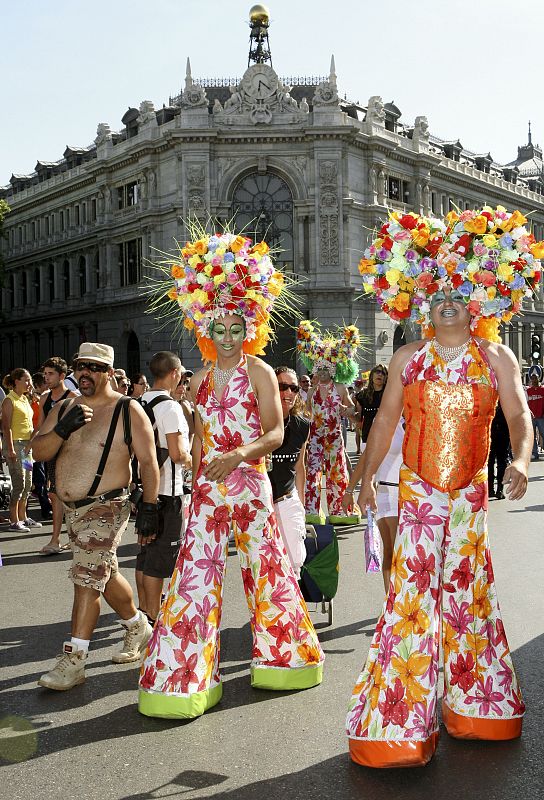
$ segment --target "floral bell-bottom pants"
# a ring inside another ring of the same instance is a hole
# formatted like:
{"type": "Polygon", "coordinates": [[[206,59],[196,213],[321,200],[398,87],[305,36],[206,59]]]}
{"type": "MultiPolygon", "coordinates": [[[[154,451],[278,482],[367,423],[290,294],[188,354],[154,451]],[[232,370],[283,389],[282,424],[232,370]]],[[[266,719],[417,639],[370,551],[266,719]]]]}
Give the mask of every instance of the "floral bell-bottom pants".
{"type": "Polygon", "coordinates": [[[482,470],[468,487],[448,492],[436,490],[403,464],[400,473],[399,500],[399,522],[388,595],[371,644],[367,662],[355,686],[346,719],[352,760],[370,767],[420,766],[430,761],[438,741],[437,700],[440,638],[442,643],[444,673],[443,720],[449,733],[458,738],[509,739],[520,736],[524,708],[500,613],[487,534],[487,474],[482,470]]]}

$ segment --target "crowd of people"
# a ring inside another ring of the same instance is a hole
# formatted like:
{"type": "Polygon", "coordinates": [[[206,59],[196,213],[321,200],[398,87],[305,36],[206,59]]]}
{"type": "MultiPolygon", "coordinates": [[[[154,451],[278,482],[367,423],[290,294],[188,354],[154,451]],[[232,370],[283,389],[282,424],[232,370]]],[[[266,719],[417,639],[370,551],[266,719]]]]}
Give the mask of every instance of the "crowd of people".
{"type": "MultiPolygon", "coordinates": [[[[281,364],[274,370],[259,358],[270,338],[272,318],[286,289],[284,277],[274,269],[267,245],[227,232],[209,235],[200,229],[177,255],[165,293],[195,335],[205,366],[194,374],[185,369],[176,353],[161,350],[150,359],[151,387],[142,373],[129,380],[108,344],[83,342],[69,367],[60,357],[44,362],[41,395],[27,370],[15,368],[4,381],[8,393],[2,404],[3,447],[12,481],[9,529],[23,533],[36,524],[26,507],[32,486],[54,526],[51,540],[41,551],[44,556],[60,552],[63,516],[72,553],[71,580],[74,588],[71,635],[55,665],[38,680],[43,688],[67,691],[85,680],[85,667],[102,595],[118,615],[125,634],[114,663],[141,662],[138,708],[146,716],[184,719],[198,717],[221,700],[220,633],[224,573],[231,534],[239,557],[252,634],[251,684],[272,691],[308,689],[322,682],[325,657],[299,587],[307,524],[353,525],[367,512],[376,519],[382,540],[385,601],[365,664],[354,688],[346,721],[352,760],[370,767],[422,766],[433,756],[438,740],[437,702],[440,642],[444,661],[443,719],[449,734],[459,738],[508,739],[520,736],[524,707],[499,609],[487,535],[488,496],[518,500],[526,492],[529,460],[540,458],[544,394],[537,381],[525,391],[516,359],[485,326],[487,308],[457,289],[463,265],[458,249],[447,248],[434,266],[426,248],[434,224],[416,215],[392,216],[361,263],[367,289],[395,319],[399,269],[384,271],[394,244],[413,240],[414,254],[405,260],[413,272],[417,245],[436,281],[404,279],[402,291],[427,327],[425,337],[398,349],[388,365],[375,364],[364,383],[355,360],[362,339],[355,325],[322,333],[317,322],[300,321],[296,348],[308,375],[281,364]],[[116,552],[132,513],[139,546],[136,569],[137,599],[118,567],[116,552]],[[355,426],[358,462],[352,466],[346,452],[346,426],[355,426]]],[[[456,244],[462,231],[489,230],[486,248],[524,219],[499,210],[486,211],[477,227],[468,211],[439,228],[441,242],[456,244]]],[[[517,276],[525,269],[528,288],[538,275],[530,255],[531,241],[518,234],[517,276]]]]}

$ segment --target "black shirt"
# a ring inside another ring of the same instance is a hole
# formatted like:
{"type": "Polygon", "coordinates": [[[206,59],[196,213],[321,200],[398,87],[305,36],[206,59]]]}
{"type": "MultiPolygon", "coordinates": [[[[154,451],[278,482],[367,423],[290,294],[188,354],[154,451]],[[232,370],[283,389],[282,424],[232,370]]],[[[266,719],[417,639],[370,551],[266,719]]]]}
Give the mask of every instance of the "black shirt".
{"type": "Polygon", "coordinates": [[[362,423],[361,436],[361,441],[366,444],[371,427],[380,405],[383,394],[383,390],[378,391],[374,391],[371,403],[365,397],[365,392],[363,391],[359,392],[355,397],[361,409],[361,419],[362,423]]]}
{"type": "MultiPolygon", "coordinates": [[[[284,423],[284,437],[282,445],[272,453],[272,469],[268,474],[272,487],[274,500],[291,492],[295,485],[295,466],[303,446],[308,439],[310,422],[302,416],[289,415],[284,423]]],[[[304,498],[300,498],[303,503],[304,498]]]]}
{"type": "Polygon", "coordinates": [[[69,394],[72,390],[68,388],[59,399],[55,401],[52,398],[51,391],[49,391],[48,395],[43,405],[44,419],[48,416],[49,412],[52,410],[53,406],[65,399],[69,394]]]}

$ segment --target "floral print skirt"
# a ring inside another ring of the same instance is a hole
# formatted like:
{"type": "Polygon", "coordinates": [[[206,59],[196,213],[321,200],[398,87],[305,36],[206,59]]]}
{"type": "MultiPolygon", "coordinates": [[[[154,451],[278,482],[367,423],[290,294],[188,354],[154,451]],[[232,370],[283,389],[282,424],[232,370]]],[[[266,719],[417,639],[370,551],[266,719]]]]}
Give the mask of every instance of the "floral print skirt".
{"type": "Polygon", "coordinates": [[[487,474],[482,469],[468,487],[450,492],[437,490],[404,465],[400,469],[399,504],[399,528],[395,544],[390,585],[366,663],[356,683],[346,719],[352,760],[371,767],[418,766],[429,762],[438,741],[437,699],[440,641],[444,660],[444,692],[441,715],[449,733],[459,738],[508,739],[520,736],[524,708],[500,613],[494,580],[487,530],[487,474]]]}

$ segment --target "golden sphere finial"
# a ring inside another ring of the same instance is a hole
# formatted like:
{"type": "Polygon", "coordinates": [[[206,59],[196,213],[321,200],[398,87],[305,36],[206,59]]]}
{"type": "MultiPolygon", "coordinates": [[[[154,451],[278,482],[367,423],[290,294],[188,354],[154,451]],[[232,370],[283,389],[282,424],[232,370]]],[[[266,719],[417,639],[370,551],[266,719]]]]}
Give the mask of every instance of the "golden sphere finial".
{"type": "Polygon", "coordinates": [[[254,23],[264,25],[268,25],[270,18],[270,13],[268,9],[265,5],[257,4],[252,6],[249,12],[250,23],[254,23]]]}

